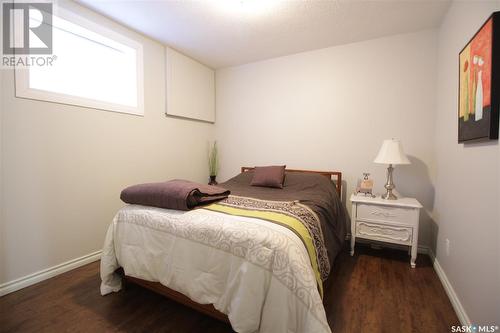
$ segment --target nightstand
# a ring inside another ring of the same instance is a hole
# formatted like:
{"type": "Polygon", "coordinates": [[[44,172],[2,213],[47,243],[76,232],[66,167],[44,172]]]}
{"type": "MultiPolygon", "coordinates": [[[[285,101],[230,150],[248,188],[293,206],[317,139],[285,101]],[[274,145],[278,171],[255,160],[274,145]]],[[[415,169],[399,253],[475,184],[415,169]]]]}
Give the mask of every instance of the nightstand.
{"type": "Polygon", "coordinates": [[[418,243],[419,213],[422,206],[415,198],[403,198],[395,200],[386,200],[378,196],[374,198],[361,195],[352,194],[350,200],[352,204],[351,233],[351,256],[354,255],[355,239],[359,238],[384,242],[408,246],[411,248],[411,258],[410,263],[412,268],[414,268],[417,255],[418,243]]]}

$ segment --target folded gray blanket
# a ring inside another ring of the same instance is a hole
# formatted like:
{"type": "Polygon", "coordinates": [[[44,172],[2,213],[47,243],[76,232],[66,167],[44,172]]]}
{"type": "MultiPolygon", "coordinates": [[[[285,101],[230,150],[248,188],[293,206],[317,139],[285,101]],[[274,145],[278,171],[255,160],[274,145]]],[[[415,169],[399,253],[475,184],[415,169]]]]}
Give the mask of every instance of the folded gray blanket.
{"type": "Polygon", "coordinates": [[[207,204],[227,198],[231,191],[219,187],[201,184],[185,180],[172,180],[166,182],[139,184],[128,187],[121,192],[120,199],[126,203],[157,207],[162,208],[182,210],[189,210],[201,205],[207,204]]]}

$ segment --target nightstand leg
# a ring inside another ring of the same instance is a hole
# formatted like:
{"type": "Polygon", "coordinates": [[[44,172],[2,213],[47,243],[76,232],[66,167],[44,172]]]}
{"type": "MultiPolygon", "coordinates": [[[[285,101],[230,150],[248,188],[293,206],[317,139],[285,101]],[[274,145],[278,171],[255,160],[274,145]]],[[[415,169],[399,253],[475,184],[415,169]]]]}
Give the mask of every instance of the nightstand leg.
{"type": "Polygon", "coordinates": [[[352,202],[352,209],[351,228],[351,248],[350,255],[353,256],[354,254],[355,243],[356,225],[357,208],[357,204],[354,202],[352,202]]]}
{"type": "Polygon", "coordinates": [[[416,264],[415,263],[417,255],[417,251],[418,247],[417,245],[412,245],[411,250],[411,259],[410,264],[412,268],[415,268],[416,264]]]}
{"type": "Polygon", "coordinates": [[[351,235],[351,248],[350,255],[352,256],[354,255],[355,241],[355,237],[352,233],[351,235]]]}
{"type": "MultiPolygon", "coordinates": [[[[416,226],[414,229],[412,237],[411,257],[411,259],[410,264],[412,268],[415,268],[416,264],[415,264],[417,256],[418,246],[418,215],[417,213],[416,215],[414,225],[416,226]]],[[[418,213],[418,209],[417,212],[418,213]]]]}

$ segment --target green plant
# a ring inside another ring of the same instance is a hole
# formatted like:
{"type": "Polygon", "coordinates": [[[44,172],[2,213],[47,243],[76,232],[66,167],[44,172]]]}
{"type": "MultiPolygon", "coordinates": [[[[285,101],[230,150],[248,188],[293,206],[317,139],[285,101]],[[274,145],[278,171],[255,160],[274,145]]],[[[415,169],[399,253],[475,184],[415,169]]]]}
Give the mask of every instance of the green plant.
{"type": "Polygon", "coordinates": [[[210,148],[209,157],[209,170],[210,176],[216,176],[218,172],[219,169],[218,154],[217,144],[215,140],[213,144],[210,148]]]}

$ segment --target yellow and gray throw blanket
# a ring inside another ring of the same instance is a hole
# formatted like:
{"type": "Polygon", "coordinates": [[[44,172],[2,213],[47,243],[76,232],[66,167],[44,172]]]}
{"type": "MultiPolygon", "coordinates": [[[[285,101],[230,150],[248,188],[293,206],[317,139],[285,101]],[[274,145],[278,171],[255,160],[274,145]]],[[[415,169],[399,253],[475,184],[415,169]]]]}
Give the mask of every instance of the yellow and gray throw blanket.
{"type": "Polygon", "coordinates": [[[253,198],[236,196],[231,195],[227,198],[214,204],[202,208],[231,215],[257,218],[284,226],[294,232],[303,242],[307,250],[316,279],[321,296],[323,297],[323,286],[322,281],[326,280],[330,271],[330,265],[319,219],[315,213],[308,207],[296,201],[277,201],[261,200],[253,198]]]}

